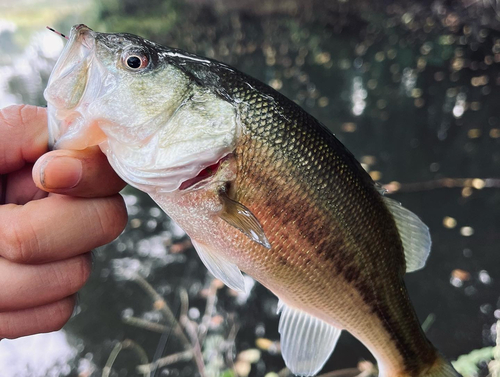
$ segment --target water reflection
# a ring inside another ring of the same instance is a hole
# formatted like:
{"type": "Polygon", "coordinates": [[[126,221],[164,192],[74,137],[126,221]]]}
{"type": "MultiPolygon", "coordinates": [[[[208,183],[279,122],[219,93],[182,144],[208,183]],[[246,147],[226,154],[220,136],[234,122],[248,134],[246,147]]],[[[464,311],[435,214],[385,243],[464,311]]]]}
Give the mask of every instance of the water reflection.
{"type": "Polygon", "coordinates": [[[5,376],[56,377],[69,375],[75,365],[74,360],[78,353],[79,349],[70,343],[64,330],[45,334],[40,334],[22,338],[17,340],[3,340],[0,344],[0,361],[1,371],[0,375],[5,376]]]}
{"type": "Polygon", "coordinates": [[[353,86],[351,99],[352,105],[352,112],[356,117],[362,114],[366,106],[366,102],[365,100],[367,96],[367,91],[364,89],[362,79],[359,77],[355,77],[353,81],[353,86]]]}
{"type": "Polygon", "coordinates": [[[61,38],[46,32],[40,31],[34,34],[31,38],[28,46],[22,50],[18,47],[15,41],[15,37],[17,30],[16,25],[12,22],[2,21],[0,18],[0,55],[4,58],[0,58],[0,108],[16,103],[43,104],[44,102],[42,94],[55,61],[64,46],[61,38]]]}

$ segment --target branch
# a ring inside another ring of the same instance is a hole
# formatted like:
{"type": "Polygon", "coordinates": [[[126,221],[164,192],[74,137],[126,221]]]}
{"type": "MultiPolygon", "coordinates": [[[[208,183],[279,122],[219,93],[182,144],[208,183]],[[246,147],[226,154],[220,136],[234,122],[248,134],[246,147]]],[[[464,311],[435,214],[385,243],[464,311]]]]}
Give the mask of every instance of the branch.
{"type": "MultiPolygon", "coordinates": [[[[193,356],[197,365],[198,369],[200,373],[201,377],[205,377],[205,368],[200,344],[196,327],[194,323],[190,321],[187,315],[187,310],[180,316],[180,322],[184,328],[191,339],[192,348],[193,356]]],[[[185,308],[189,307],[189,298],[186,290],[182,288],[180,291],[181,307],[185,308]]]]}
{"type": "MultiPolygon", "coordinates": [[[[143,348],[136,343],[129,339],[123,341],[116,344],[110,354],[104,368],[102,372],[102,377],[109,377],[113,365],[117,357],[121,350],[130,348],[130,349],[134,350],[141,360],[142,363],[147,363],[148,359],[147,355],[143,348]]],[[[145,377],[149,376],[150,370],[142,372],[145,377]]]]}
{"type": "Polygon", "coordinates": [[[159,368],[179,362],[191,360],[193,356],[192,350],[188,350],[177,353],[161,358],[150,364],[146,364],[138,365],[136,369],[137,369],[138,373],[149,373],[159,368]]]}
{"type": "Polygon", "coordinates": [[[165,318],[168,323],[174,330],[174,332],[182,342],[186,350],[188,350],[192,347],[190,343],[167,303],[156,291],[143,277],[138,274],[134,274],[134,281],[152,298],[155,309],[159,310],[163,313],[165,318]]]}
{"type": "Polygon", "coordinates": [[[122,321],[127,324],[141,328],[159,333],[163,333],[167,331],[168,327],[164,325],[139,318],[131,316],[130,317],[126,317],[122,318],[122,321]]]}

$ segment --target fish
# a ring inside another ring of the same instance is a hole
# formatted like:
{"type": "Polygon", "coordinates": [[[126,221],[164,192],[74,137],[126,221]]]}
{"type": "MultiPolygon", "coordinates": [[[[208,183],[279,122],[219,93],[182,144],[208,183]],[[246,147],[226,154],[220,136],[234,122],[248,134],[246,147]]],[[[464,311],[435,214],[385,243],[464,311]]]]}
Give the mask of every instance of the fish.
{"type": "Polygon", "coordinates": [[[44,94],[47,101],[50,145],[57,149],[83,149],[98,144],[117,174],[130,185],[147,193],[186,233],[207,269],[231,289],[245,291],[244,273],[255,279],[277,296],[281,350],[286,365],[295,375],[312,376],[320,371],[334,350],[342,331],[348,331],[368,348],[377,361],[380,377],[460,376],[423,334],[404,283],[404,273],[422,269],[431,249],[429,229],[416,215],[385,195],[346,147],[321,123],[295,103],[265,84],[223,63],[174,48],[165,47],[129,33],[99,33],[80,23],[72,28],[67,43],[52,72],[44,94]]]}

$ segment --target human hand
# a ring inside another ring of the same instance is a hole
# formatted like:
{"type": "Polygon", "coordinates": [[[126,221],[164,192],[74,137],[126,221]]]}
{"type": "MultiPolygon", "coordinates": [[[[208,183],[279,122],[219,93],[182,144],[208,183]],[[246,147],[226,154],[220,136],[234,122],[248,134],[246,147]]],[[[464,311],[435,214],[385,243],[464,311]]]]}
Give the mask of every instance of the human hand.
{"type": "Polygon", "coordinates": [[[84,285],[90,274],[91,262],[89,250],[110,242],[120,234],[127,222],[127,214],[123,200],[118,192],[126,185],[114,172],[97,146],[81,151],[71,151],[59,150],[46,153],[48,137],[45,109],[31,106],[9,106],[0,111],[0,338],[14,338],[31,334],[58,330],[66,323],[72,314],[75,302],[75,293],[84,285]]]}

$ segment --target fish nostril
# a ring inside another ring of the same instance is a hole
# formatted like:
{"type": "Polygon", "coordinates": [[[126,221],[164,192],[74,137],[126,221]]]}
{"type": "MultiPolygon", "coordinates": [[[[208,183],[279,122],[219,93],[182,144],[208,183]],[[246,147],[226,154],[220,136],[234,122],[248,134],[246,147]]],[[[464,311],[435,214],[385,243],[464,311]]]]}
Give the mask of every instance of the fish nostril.
{"type": "Polygon", "coordinates": [[[72,31],[79,33],[92,32],[93,32],[93,30],[84,24],[77,24],[79,25],[75,25],[72,27],[72,31]]]}

